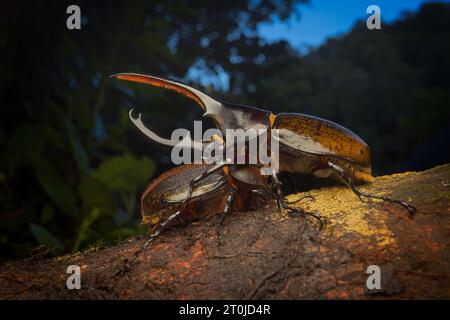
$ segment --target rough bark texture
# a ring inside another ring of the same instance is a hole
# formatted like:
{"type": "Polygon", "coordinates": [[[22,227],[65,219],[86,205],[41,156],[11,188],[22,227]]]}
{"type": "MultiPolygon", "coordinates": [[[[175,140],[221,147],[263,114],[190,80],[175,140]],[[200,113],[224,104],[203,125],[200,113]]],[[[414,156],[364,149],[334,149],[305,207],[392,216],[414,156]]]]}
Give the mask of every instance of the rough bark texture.
{"type": "MultiPolygon", "coordinates": [[[[195,223],[183,228],[169,230],[159,237],[153,245],[140,252],[144,239],[131,239],[113,247],[92,249],[75,254],[51,259],[34,257],[0,266],[0,298],[27,298],[150,299],[199,299],[224,298],[309,299],[450,298],[450,164],[417,173],[412,172],[380,177],[372,184],[361,187],[364,191],[410,201],[419,210],[413,218],[409,218],[406,211],[397,205],[377,201],[361,202],[350,190],[340,186],[310,191],[316,201],[306,199],[297,204],[310,211],[317,211],[328,220],[324,228],[319,234],[314,218],[288,217],[271,206],[256,212],[235,213],[226,220],[224,226],[224,244],[218,248],[214,225],[215,219],[195,223]],[[81,290],[68,290],[66,286],[66,267],[73,264],[81,266],[81,290]],[[366,268],[370,265],[381,266],[381,290],[366,289],[366,268]]],[[[289,200],[300,198],[304,194],[290,195],[289,200]]]]}

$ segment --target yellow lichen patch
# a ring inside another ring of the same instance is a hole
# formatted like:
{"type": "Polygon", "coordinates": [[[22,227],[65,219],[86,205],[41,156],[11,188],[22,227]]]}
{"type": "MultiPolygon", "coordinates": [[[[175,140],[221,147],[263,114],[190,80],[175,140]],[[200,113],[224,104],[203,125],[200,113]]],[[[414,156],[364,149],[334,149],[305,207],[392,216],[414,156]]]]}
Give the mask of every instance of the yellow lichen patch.
{"type": "Polygon", "coordinates": [[[76,252],[72,254],[67,254],[62,256],[56,257],[55,256],[54,261],[60,261],[62,262],[72,260],[76,260],[82,257],[82,256],[81,252],[76,252]]]}
{"type": "Polygon", "coordinates": [[[327,222],[327,226],[323,232],[324,236],[332,234],[335,237],[341,237],[347,234],[355,234],[359,237],[375,237],[378,246],[384,247],[395,243],[393,232],[387,226],[386,222],[387,216],[381,216],[377,221],[377,225],[369,224],[365,215],[372,214],[377,214],[372,212],[370,205],[362,202],[352,191],[344,187],[333,187],[315,190],[305,193],[294,194],[287,197],[288,202],[294,202],[304,197],[309,194],[315,198],[314,202],[307,198],[292,205],[301,208],[309,212],[318,212],[327,222]]]}
{"type": "Polygon", "coordinates": [[[394,180],[398,179],[399,178],[405,178],[409,176],[416,175],[418,174],[415,172],[406,172],[404,173],[397,173],[390,175],[380,176],[376,178],[376,181],[394,180]]]}

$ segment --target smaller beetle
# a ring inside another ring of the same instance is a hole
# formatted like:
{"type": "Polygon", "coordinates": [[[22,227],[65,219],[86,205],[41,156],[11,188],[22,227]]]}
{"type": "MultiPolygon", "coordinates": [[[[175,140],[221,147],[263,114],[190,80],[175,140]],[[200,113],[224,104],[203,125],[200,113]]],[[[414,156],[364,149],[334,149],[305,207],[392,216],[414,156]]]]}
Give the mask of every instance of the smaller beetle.
{"type": "Polygon", "coordinates": [[[210,169],[212,165],[202,164],[187,164],[181,165],[163,173],[148,185],[141,198],[141,207],[142,223],[150,226],[151,235],[146,245],[150,243],[169,225],[175,226],[177,223],[198,220],[217,214],[222,214],[216,229],[220,245],[222,241],[220,228],[226,216],[232,211],[244,211],[257,208],[263,204],[270,198],[275,198],[265,177],[261,175],[258,168],[251,166],[238,168],[232,171],[223,168],[212,173],[197,183],[192,191],[191,195],[187,201],[184,200],[190,191],[190,181],[210,169]]]}

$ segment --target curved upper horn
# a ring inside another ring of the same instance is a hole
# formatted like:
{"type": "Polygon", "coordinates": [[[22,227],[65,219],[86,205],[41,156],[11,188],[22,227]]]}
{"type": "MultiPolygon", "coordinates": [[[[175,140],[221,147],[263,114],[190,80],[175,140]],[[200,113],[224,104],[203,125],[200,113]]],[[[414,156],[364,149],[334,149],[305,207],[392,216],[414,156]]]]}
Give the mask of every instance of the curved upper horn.
{"type": "Polygon", "coordinates": [[[142,83],[175,91],[182,94],[187,97],[195,101],[204,111],[208,112],[209,108],[210,108],[216,105],[221,105],[221,103],[213,98],[198,90],[180,82],[175,81],[161,78],[149,75],[138,74],[134,73],[121,73],[110,76],[122,80],[134,82],[142,83]]]}
{"type": "Polygon", "coordinates": [[[200,142],[192,140],[188,135],[184,137],[184,139],[180,141],[176,141],[167,139],[161,137],[151,130],[146,127],[143,123],[141,119],[141,114],[139,113],[137,119],[132,116],[133,109],[131,109],[129,113],[129,117],[132,122],[141,132],[153,141],[160,144],[172,147],[178,146],[179,147],[185,147],[196,150],[203,150],[210,143],[204,142],[200,142]]]}
{"type": "Polygon", "coordinates": [[[256,129],[263,128],[270,128],[270,117],[274,115],[269,111],[248,106],[227,103],[219,101],[200,91],[185,84],[175,81],[149,75],[145,75],[133,73],[121,73],[111,76],[117,79],[141,83],[176,91],[193,100],[205,111],[203,116],[211,118],[224,136],[227,129],[250,128],[256,129]]]}

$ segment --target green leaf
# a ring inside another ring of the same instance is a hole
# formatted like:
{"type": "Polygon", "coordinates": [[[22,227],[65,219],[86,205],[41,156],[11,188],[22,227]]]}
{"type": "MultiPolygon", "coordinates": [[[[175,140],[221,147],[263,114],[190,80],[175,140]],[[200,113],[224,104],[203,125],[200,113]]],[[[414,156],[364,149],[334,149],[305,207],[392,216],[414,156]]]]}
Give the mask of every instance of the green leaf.
{"type": "Polygon", "coordinates": [[[2,183],[6,181],[7,179],[6,180],[6,175],[2,172],[0,170],[0,183],[2,183]]]}
{"type": "Polygon", "coordinates": [[[37,156],[41,154],[45,145],[45,139],[43,139],[43,130],[41,126],[35,125],[22,125],[15,130],[11,138],[9,139],[8,144],[11,149],[12,150],[23,155],[32,155],[37,156]]]}
{"type": "Polygon", "coordinates": [[[102,215],[102,212],[97,208],[93,208],[90,212],[83,220],[80,226],[76,240],[72,249],[72,253],[78,250],[81,244],[87,237],[89,230],[90,226],[102,215]]]}
{"type": "Polygon", "coordinates": [[[113,230],[109,232],[105,235],[105,238],[109,239],[113,239],[122,240],[131,237],[131,236],[142,235],[146,234],[147,230],[146,229],[142,230],[138,228],[130,228],[125,227],[121,228],[118,228],[113,230]]]}
{"type": "Polygon", "coordinates": [[[74,200],[72,195],[72,191],[66,183],[54,168],[47,161],[42,158],[34,157],[30,157],[35,174],[38,180],[45,191],[52,199],[59,208],[65,213],[72,216],[76,215],[74,200]]]}
{"type": "Polygon", "coordinates": [[[123,130],[129,128],[130,122],[129,115],[129,111],[123,107],[122,106],[119,110],[119,127],[123,130]]]}
{"type": "Polygon", "coordinates": [[[53,217],[55,212],[54,208],[51,204],[47,204],[44,208],[41,214],[40,219],[41,224],[45,224],[53,217]]]}
{"type": "Polygon", "coordinates": [[[87,153],[80,140],[78,132],[71,121],[66,117],[66,127],[69,139],[70,144],[72,148],[73,155],[76,161],[77,167],[80,173],[87,173],[89,164],[89,161],[87,153]]]}
{"type": "Polygon", "coordinates": [[[105,160],[101,164],[93,173],[93,176],[104,183],[109,189],[116,191],[133,192],[140,186],[146,183],[154,172],[154,163],[149,157],[144,157],[137,159],[129,154],[124,154],[126,155],[113,157],[105,160]]]}
{"type": "Polygon", "coordinates": [[[83,176],[80,181],[78,188],[78,193],[80,196],[84,206],[87,210],[85,211],[90,211],[95,207],[99,208],[101,211],[107,214],[112,214],[116,211],[113,196],[111,191],[107,188],[103,182],[91,176],[83,176]]]}
{"type": "Polygon", "coordinates": [[[17,128],[9,140],[8,145],[9,153],[7,153],[10,165],[13,170],[29,163],[29,157],[39,157],[42,153],[44,149],[45,145],[45,140],[42,134],[42,127],[35,125],[22,125],[17,128]]]}
{"type": "Polygon", "coordinates": [[[57,148],[64,151],[65,153],[68,149],[67,145],[64,138],[63,140],[60,134],[60,133],[53,128],[49,126],[43,126],[42,129],[42,133],[46,143],[48,147],[55,148],[57,148]]]}
{"type": "Polygon", "coordinates": [[[30,224],[30,227],[31,231],[38,242],[48,248],[54,250],[61,251],[63,250],[63,246],[59,239],[43,227],[36,224],[30,224]]]}

